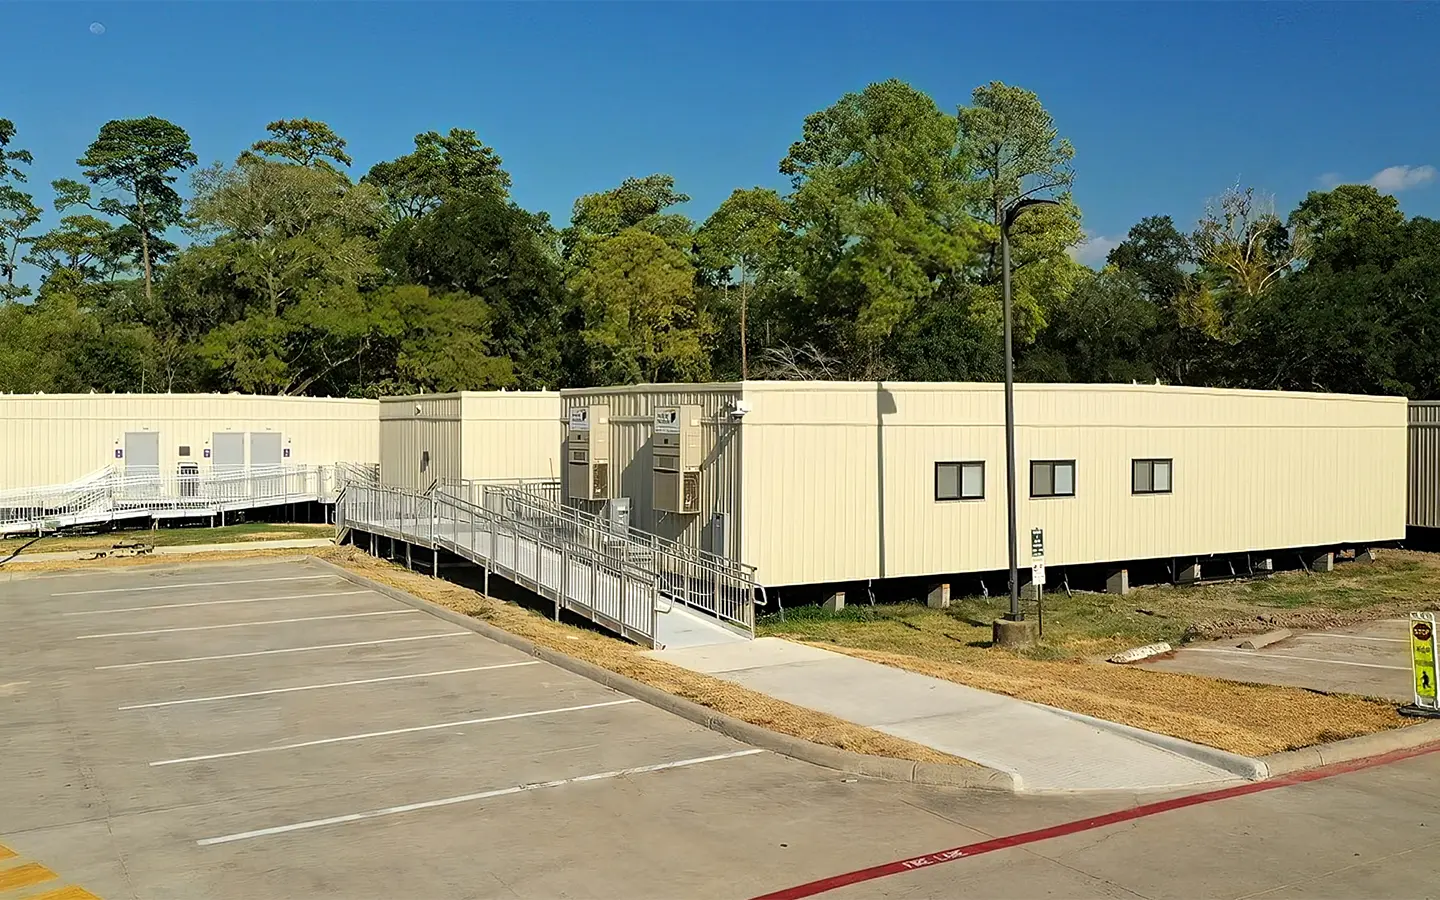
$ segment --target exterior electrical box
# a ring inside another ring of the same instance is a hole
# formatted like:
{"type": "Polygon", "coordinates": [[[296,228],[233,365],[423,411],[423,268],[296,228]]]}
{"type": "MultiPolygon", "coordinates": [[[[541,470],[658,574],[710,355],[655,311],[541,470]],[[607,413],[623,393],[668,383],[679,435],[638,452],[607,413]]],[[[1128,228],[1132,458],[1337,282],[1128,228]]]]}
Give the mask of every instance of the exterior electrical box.
{"type": "Polygon", "coordinates": [[[699,406],[656,407],[652,435],[652,480],[653,508],[660,511],[682,514],[700,513],[700,473],[702,458],[700,411],[699,406]]]}
{"type": "Polygon", "coordinates": [[[587,500],[604,500],[610,498],[609,481],[609,424],[608,405],[592,405],[569,410],[567,429],[567,495],[570,499],[587,500]]]}

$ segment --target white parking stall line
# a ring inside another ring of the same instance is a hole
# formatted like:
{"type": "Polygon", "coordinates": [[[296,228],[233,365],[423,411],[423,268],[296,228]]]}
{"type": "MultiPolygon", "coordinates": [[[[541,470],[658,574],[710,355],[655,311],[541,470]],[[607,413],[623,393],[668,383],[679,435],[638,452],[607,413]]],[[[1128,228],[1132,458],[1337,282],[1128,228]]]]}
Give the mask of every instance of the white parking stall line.
{"type": "Polygon", "coordinates": [[[208,656],[164,659],[132,663],[103,665],[95,667],[95,671],[121,670],[163,665],[254,657],[261,656],[357,647],[465,636],[474,636],[474,631],[456,631],[408,637],[381,639],[246,652],[208,656]]]}
{"type": "Polygon", "coordinates": [[[104,615],[111,614],[221,605],[239,604],[346,596],[374,593],[363,589],[346,591],[287,595],[251,598],[205,601],[110,609],[75,611],[64,613],[65,617],[104,615]]]}
{"type": "Polygon", "coordinates": [[[420,613],[419,609],[403,609],[344,614],[303,617],[274,620],[266,620],[212,625],[179,627],[138,631],[92,634],[77,636],[77,640],[124,637],[200,631],[317,621],[348,619],[420,613]]]}
{"type": "Polygon", "coordinates": [[[455,721],[405,728],[355,734],[294,743],[151,762],[149,766],[156,767],[238,757],[369,739],[437,730],[456,727],[515,720],[630,704],[640,702],[635,698],[625,698],[618,700],[567,707],[455,721]]]}
{"type": "Polygon", "coordinates": [[[208,846],[362,821],[459,804],[578,784],[608,780],[643,774],[683,768],[756,755],[765,752],[758,747],[726,753],[616,770],[576,777],[522,785],[384,808],[203,839],[196,841],[199,846],[208,846]]]}
{"type": "Polygon", "coordinates": [[[1254,659],[1278,659],[1313,662],[1345,666],[1370,668],[1401,671],[1410,671],[1409,667],[1396,666],[1356,662],[1323,658],[1316,658],[1252,651],[1223,649],[1219,648],[1182,648],[1181,652],[1230,654],[1244,656],[1254,659]]]}
{"type": "Polygon", "coordinates": [[[1409,643],[1409,639],[1391,638],[1372,636],[1347,634],[1327,633],[1304,633],[1302,637],[1310,637],[1334,639],[1369,641],[1404,644],[1409,643]]]}
{"type": "Polygon", "coordinates": [[[210,702],[215,702],[254,697],[359,685],[363,685],[511,668],[541,664],[540,660],[525,661],[373,678],[263,690],[240,693],[137,704],[118,707],[120,711],[156,708],[210,702]]]}
{"type": "Polygon", "coordinates": [[[330,574],[319,574],[317,575],[294,576],[260,579],[250,579],[212,582],[172,584],[62,592],[50,594],[53,597],[125,593],[234,585],[330,579],[334,579],[338,577],[330,574]]]}

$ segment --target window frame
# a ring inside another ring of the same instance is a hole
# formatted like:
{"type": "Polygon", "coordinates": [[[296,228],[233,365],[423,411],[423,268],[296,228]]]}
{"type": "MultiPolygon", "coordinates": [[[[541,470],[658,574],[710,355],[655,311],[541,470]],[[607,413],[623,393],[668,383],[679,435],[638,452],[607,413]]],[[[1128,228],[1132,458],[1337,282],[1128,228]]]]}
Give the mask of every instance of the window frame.
{"type": "Polygon", "coordinates": [[[1153,457],[1155,458],[1131,458],[1131,469],[1132,495],[1137,496],[1160,495],[1172,494],[1174,486],[1174,462],[1173,457],[1169,458],[1153,457]],[[1159,490],[1154,487],[1155,480],[1154,473],[1156,463],[1165,463],[1168,469],[1167,489],[1159,490]],[[1150,488],[1142,490],[1137,488],[1136,481],[1136,464],[1144,464],[1148,467],[1150,488]]]}
{"type": "Polygon", "coordinates": [[[939,502],[971,502],[984,501],[986,496],[986,462],[982,460],[945,460],[934,462],[934,501],[939,502]],[[964,471],[966,466],[978,466],[980,470],[980,492],[978,496],[966,496],[964,492],[964,471]],[[940,489],[940,476],[941,468],[947,466],[956,466],[956,496],[942,496],[940,489]]]}
{"type": "Polygon", "coordinates": [[[1077,495],[1078,485],[1078,468],[1076,460],[1072,459],[1033,459],[1029,461],[1029,495],[1031,499],[1057,499],[1072,498],[1077,495]],[[1056,493],[1054,485],[1055,481],[1054,472],[1056,466],[1070,466],[1071,480],[1071,489],[1069,493],[1056,493]],[[1036,465],[1050,466],[1050,493],[1036,493],[1035,469],[1036,465]]]}

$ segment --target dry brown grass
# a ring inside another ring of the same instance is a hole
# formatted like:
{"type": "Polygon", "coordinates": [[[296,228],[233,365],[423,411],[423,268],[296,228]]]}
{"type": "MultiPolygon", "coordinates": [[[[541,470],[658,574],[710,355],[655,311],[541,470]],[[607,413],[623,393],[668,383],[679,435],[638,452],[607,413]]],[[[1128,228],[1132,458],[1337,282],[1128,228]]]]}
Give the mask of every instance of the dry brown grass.
{"type": "Polygon", "coordinates": [[[827,746],[859,753],[922,762],[969,766],[974,763],[813,710],[794,705],[724,681],[643,656],[641,647],[589,630],[570,626],[446,581],[421,575],[372,557],[350,546],[315,554],[352,571],[457,612],[476,617],[538,645],[578,658],[751,724],[827,746]]]}

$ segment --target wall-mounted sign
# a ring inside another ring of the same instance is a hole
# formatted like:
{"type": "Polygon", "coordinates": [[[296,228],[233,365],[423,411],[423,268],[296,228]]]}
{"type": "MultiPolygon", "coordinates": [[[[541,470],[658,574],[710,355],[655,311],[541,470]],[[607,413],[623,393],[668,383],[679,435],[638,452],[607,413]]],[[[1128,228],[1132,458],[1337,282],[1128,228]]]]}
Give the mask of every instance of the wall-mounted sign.
{"type": "Polygon", "coordinates": [[[590,431],[589,411],[587,407],[580,407],[569,410],[569,429],[577,431],[590,431]]]}
{"type": "Polygon", "coordinates": [[[116,459],[123,459],[123,448],[116,448],[114,454],[116,459]]]}
{"type": "Polygon", "coordinates": [[[207,459],[211,457],[211,449],[207,448],[203,450],[203,457],[207,459]]]}
{"type": "Polygon", "coordinates": [[[283,458],[289,458],[291,455],[291,449],[287,447],[283,449],[282,454],[283,458]]]}
{"type": "Polygon", "coordinates": [[[654,416],[654,429],[655,433],[672,434],[680,434],[680,428],[679,420],[680,410],[676,407],[663,407],[656,409],[654,416]]]}

